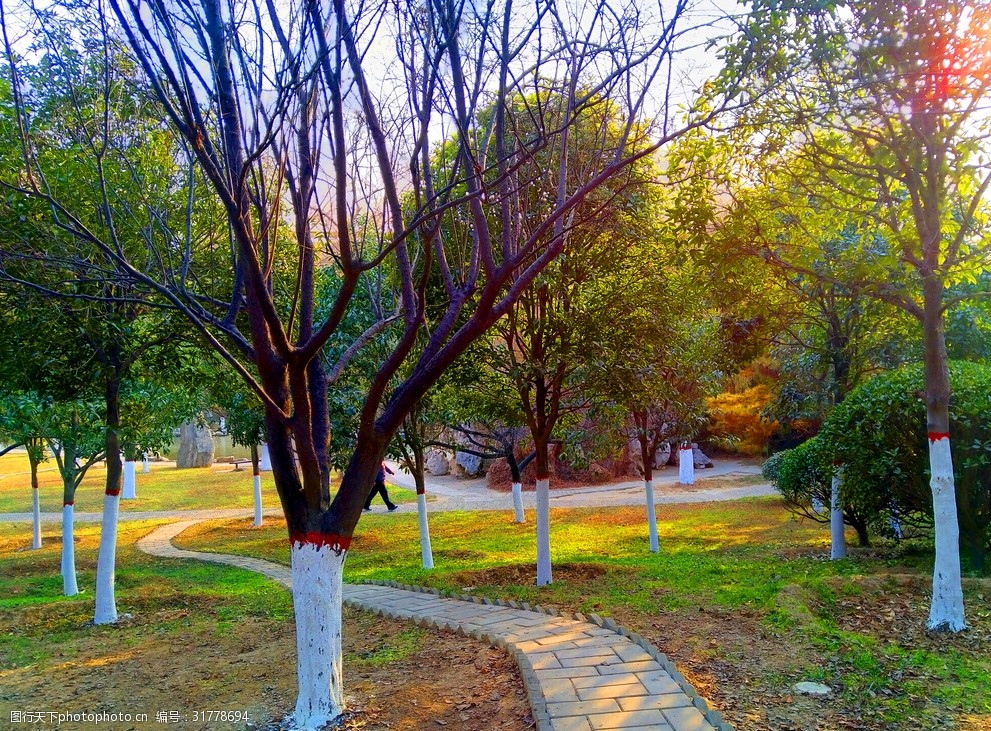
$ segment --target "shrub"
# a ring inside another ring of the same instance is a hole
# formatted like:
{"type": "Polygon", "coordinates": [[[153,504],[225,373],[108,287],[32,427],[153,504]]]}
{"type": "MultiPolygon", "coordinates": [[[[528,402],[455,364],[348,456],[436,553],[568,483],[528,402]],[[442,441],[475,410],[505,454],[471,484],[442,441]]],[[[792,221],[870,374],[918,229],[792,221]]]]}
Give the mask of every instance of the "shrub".
{"type": "Polygon", "coordinates": [[[777,484],[779,470],[782,459],[789,450],[785,450],[771,455],[762,465],[762,476],[772,483],[777,484]]]}
{"type": "MultiPolygon", "coordinates": [[[[829,523],[833,472],[832,453],[828,445],[822,438],[817,436],[801,444],[794,449],[779,453],[780,457],[778,464],[775,485],[784,498],[787,506],[793,513],[803,515],[818,522],[829,523]]],[[[869,530],[871,515],[859,504],[854,501],[843,501],[844,522],[856,530],[860,545],[869,546],[869,530]]]]}
{"type": "MultiPolygon", "coordinates": [[[[899,519],[910,525],[931,526],[932,516],[923,371],[922,366],[910,366],[874,377],[856,389],[832,412],[819,437],[829,445],[833,457],[843,464],[844,476],[841,499],[870,514],[872,524],[884,522],[891,509],[897,510],[899,519]]],[[[950,377],[953,394],[950,405],[950,425],[961,547],[968,549],[974,568],[983,569],[987,550],[991,544],[991,374],[991,368],[976,363],[950,362],[950,377]]]]}

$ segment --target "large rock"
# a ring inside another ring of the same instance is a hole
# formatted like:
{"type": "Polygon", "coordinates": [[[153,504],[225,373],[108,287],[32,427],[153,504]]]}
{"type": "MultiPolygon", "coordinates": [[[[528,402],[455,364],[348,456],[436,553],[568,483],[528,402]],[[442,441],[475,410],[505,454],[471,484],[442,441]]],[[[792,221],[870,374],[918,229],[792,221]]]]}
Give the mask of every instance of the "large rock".
{"type": "Polygon", "coordinates": [[[710,458],[702,452],[697,443],[693,443],[692,445],[694,468],[710,468],[714,466],[710,458]]]}
{"type": "Polygon", "coordinates": [[[599,463],[594,463],[589,466],[588,472],[593,481],[597,483],[608,483],[612,477],[611,471],[599,463]]]}
{"type": "Polygon", "coordinates": [[[186,422],[179,427],[179,444],[176,462],[177,468],[191,468],[206,467],[213,463],[214,447],[212,435],[208,427],[190,422],[186,422]]]}
{"type": "Polygon", "coordinates": [[[644,474],[644,470],[641,447],[639,439],[631,439],[628,443],[627,448],[629,464],[627,474],[632,477],[642,477],[644,474]]]}
{"type": "Polygon", "coordinates": [[[439,450],[431,450],[425,456],[425,465],[426,469],[431,475],[438,476],[449,474],[449,460],[447,455],[443,452],[439,450]]]}
{"type": "Polygon", "coordinates": [[[482,458],[476,455],[466,452],[458,451],[455,456],[456,470],[452,464],[452,473],[459,477],[472,478],[476,477],[482,472],[482,458]]]}
{"type": "Polygon", "coordinates": [[[670,462],[672,448],[670,442],[663,442],[656,450],[655,455],[654,468],[660,468],[664,467],[670,462]]]}

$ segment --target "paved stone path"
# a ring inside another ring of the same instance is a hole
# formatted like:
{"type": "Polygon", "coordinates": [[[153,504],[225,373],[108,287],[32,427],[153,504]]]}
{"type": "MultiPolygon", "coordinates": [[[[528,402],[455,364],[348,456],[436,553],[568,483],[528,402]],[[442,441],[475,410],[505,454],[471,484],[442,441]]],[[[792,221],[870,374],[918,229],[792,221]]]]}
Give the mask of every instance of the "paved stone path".
{"type": "MultiPolygon", "coordinates": [[[[580,615],[570,618],[533,610],[527,605],[483,603],[447,598],[423,590],[366,584],[358,585],[344,584],[344,603],[386,616],[412,620],[424,626],[460,632],[502,647],[515,656],[521,671],[539,731],[591,731],[595,729],[633,729],[661,731],[733,731],[716,712],[710,711],[668,660],[644,640],[592,615],[589,622],[580,615]]],[[[176,548],[170,541],[199,520],[186,520],[157,528],[138,542],[138,548],[155,556],[201,560],[230,565],[259,572],[291,589],[289,567],[257,558],[189,551],[176,548]]]]}

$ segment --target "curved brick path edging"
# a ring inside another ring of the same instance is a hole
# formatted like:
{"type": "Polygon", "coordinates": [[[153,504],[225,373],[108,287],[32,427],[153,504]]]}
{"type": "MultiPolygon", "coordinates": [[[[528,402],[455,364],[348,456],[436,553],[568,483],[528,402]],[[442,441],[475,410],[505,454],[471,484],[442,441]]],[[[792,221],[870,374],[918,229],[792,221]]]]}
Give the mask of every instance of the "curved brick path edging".
{"type": "MultiPolygon", "coordinates": [[[[410,620],[421,626],[458,632],[497,646],[512,655],[519,666],[538,731],[592,731],[596,729],[634,729],[660,731],[733,731],[717,711],[713,711],[662,653],[645,639],[597,615],[559,615],[550,608],[464,596],[447,598],[435,590],[389,582],[372,582],[361,584],[344,584],[344,603],[386,617],[410,620]]],[[[291,574],[288,566],[257,558],[183,550],[173,546],[172,540],[200,519],[163,525],[137,541],[138,549],[158,557],[191,559],[230,565],[263,574],[291,589],[291,574]]]]}

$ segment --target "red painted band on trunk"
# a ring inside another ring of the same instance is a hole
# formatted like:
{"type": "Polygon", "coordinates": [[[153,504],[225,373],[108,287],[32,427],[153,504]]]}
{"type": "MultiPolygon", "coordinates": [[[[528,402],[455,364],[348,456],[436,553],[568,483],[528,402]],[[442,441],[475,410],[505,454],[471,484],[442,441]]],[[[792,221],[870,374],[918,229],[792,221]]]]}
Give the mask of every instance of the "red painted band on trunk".
{"type": "Polygon", "coordinates": [[[417,488],[416,490],[416,494],[418,495],[425,494],[425,488],[417,488]]]}
{"type": "Polygon", "coordinates": [[[832,463],[832,464],[834,467],[838,467],[842,466],[842,461],[838,460],[834,460],[832,463]]]}
{"type": "Polygon", "coordinates": [[[928,438],[931,443],[934,443],[942,439],[949,439],[951,435],[947,432],[928,432],[928,438]]]}
{"type": "Polygon", "coordinates": [[[73,506],[74,505],[74,501],[69,501],[71,502],[65,502],[63,503],[63,507],[69,506],[73,506]]]}
{"type": "Polygon", "coordinates": [[[116,496],[120,495],[121,491],[120,487],[115,489],[107,489],[105,492],[106,495],[111,496],[116,496]]]}
{"type": "Polygon", "coordinates": [[[307,532],[295,532],[290,534],[290,543],[293,547],[297,544],[304,545],[312,545],[317,548],[330,547],[335,553],[339,554],[347,550],[351,542],[351,537],[347,537],[335,534],[329,534],[312,531],[307,532]]]}

